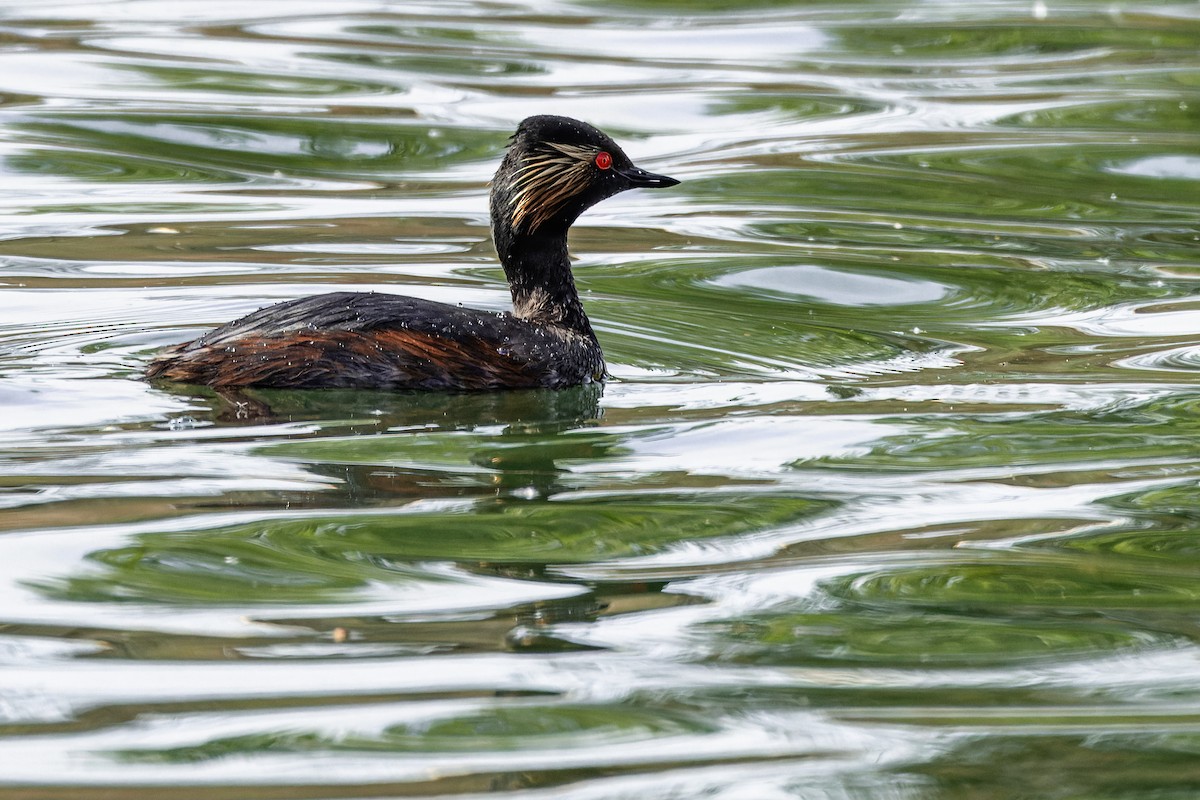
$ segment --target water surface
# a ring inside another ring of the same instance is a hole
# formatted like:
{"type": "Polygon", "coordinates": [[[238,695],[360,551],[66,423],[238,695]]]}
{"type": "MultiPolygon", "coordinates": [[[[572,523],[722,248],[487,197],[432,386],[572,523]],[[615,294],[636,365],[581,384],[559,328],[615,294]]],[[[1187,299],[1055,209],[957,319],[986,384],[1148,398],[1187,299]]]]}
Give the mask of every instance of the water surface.
{"type": "Polygon", "coordinates": [[[717,2],[173,2],[0,3],[0,798],[304,798],[509,796],[515,798],[1191,798],[1200,792],[1200,482],[1200,303],[1200,5],[1160,2],[717,2]],[[574,114],[605,128],[645,167],[684,179],[671,191],[623,194],[586,213],[572,235],[577,278],[613,373],[604,389],[465,395],[258,391],[239,397],[139,380],[153,352],[262,305],[327,290],[383,290],[501,310],[509,299],[487,235],[486,184],[515,122],[532,113],[574,114]]]}

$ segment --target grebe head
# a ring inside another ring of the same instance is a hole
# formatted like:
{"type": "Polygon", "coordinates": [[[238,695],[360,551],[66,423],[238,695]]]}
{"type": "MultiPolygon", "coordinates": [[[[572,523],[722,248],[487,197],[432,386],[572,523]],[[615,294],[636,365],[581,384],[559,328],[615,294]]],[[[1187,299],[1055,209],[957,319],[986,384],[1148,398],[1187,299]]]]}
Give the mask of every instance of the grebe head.
{"type": "Polygon", "coordinates": [[[567,117],[542,115],[530,117],[521,122],[511,139],[511,144],[492,182],[491,209],[498,248],[504,251],[508,236],[562,236],[580,214],[595,203],[628,189],[669,187],[678,184],[679,180],[649,172],[636,166],[611,138],[591,125],[567,117]]]}

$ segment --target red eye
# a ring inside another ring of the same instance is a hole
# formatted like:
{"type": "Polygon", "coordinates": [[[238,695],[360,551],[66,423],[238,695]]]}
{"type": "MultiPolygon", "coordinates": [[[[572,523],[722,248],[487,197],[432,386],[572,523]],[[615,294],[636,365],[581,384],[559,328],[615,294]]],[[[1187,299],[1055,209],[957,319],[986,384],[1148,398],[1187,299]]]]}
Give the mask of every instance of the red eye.
{"type": "Polygon", "coordinates": [[[596,155],[595,160],[596,165],[599,169],[604,170],[611,168],[613,160],[611,155],[607,152],[601,151],[596,155]]]}

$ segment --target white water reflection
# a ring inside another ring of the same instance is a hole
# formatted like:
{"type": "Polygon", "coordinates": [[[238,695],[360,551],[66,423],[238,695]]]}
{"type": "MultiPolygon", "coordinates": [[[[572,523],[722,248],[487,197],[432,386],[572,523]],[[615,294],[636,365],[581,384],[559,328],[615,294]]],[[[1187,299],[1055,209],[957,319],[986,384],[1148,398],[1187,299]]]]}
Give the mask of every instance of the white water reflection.
{"type": "Polygon", "coordinates": [[[767,292],[815,298],[824,302],[847,306],[868,305],[904,305],[936,302],[945,298],[951,291],[949,287],[931,282],[893,278],[882,275],[858,274],[811,265],[788,267],[768,267],[720,277],[714,283],[733,288],[762,290],[767,292]]]}

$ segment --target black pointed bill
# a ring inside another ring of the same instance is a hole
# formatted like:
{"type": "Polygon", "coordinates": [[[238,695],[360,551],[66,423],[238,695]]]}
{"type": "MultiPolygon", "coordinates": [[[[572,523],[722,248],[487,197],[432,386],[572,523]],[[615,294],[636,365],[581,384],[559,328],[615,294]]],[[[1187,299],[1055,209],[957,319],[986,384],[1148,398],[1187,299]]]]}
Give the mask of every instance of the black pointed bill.
{"type": "Polygon", "coordinates": [[[631,167],[620,171],[620,174],[628,180],[631,188],[664,188],[678,185],[681,181],[664,175],[652,173],[637,167],[631,167]]]}

